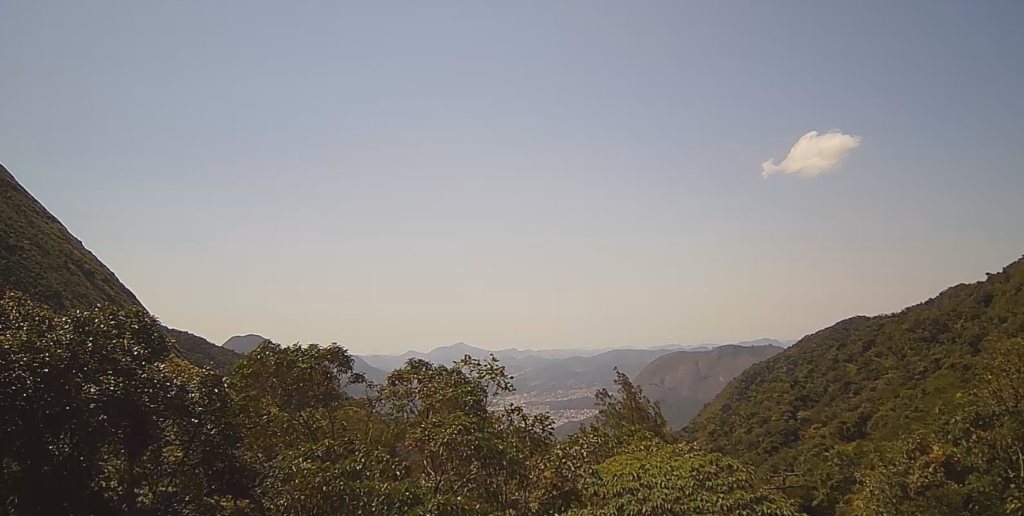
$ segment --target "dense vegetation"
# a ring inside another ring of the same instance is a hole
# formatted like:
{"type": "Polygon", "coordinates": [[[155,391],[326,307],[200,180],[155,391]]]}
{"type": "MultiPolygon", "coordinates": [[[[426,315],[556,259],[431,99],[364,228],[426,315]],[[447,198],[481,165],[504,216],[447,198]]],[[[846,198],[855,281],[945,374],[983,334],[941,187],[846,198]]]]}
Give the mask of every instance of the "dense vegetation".
{"type": "Polygon", "coordinates": [[[511,379],[496,361],[466,358],[447,367],[413,359],[359,399],[348,395],[345,389],[366,379],[352,371],[352,357],[341,347],[263,345],[241,358],[227,378],[176,358],[159,324],[139,308],[104,307],[59,314],[18,294],[8,294],[0,305],[0,514],[259,515],[380,515],[719,514],[723,512],[771,515],[794,514],[789,501],[761,487],[751,470],[732,460],[675,443],[660,412],[624,374],[617,379],[618,393],[599,392],[599,421],[564,442],[553,440],[549,416],[526,414],[519,406],[494,406],[494,397],[511,388],[511,379]]]}
{"type": "Polygon", "coordinates": [[[1024,335],[1024,259],[980,283],[953,287],[932,300],[891,315],[853,318],[806,337],[785,352],[752,367],[735,380],[681,433],[683,438],[753,464],[763,472],[799,472],[803,489],[790,490],[811,514],[859,513],[869,514],[1019,514],[1019,506],[1009,504],[1001,509],[980,500],[990,495],[1010,496],[1004,483],[1019,477],[1024,465],[1017,460],[1015,473],[994,469],[1003,452],[1018,457],[1023,435],[1012,426],[1020,423],[1019,398],[1013,386],[1024,377],[1024,370],[1008,364],[1019,364],[1020,337],[1024,335]],[[892,497],[868,509],[864,496],[892,497]],[[929,506],[898,505],[895,500],[918,499],[929,506]],[[988,370],[995,364],[1007,364],[998,374],[988,370]],[[932,484],[906,486],[906,479],[932,484]],[[1006,447],[995,455],[1000,438],[1006,447]],[[990,380],[1003,377],[1003,384],[990,380]]]}
{"type": "Polygon", "coordinates": [[[166,328],[164,329],[172,344],[180,350],[188,361],[200,367],[208,367],[223,374],[227,374],[235,363],[240,359],[241,355],[231,350],[216,345],[201,337],[182,330],[166,328]]]}
{"type": "Polygon", "coordinates": [[[7,170],[0,164],[0,293],[9,290],[18,291],[58,309],[94,307],[99,304],[109,304],[124,308],[142,306],[133,294],[119,282],[115,275],[78,241],[66,228],[23,188],[7,170]]]}

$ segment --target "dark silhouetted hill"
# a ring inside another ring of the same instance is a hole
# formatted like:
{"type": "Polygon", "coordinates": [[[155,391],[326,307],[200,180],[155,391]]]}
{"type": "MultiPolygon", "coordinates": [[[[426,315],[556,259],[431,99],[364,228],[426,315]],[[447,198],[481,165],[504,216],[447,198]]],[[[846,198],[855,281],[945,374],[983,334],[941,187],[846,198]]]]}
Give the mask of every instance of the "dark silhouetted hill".
{"type": "Polygon", "coordinates": [[[254,350],[258,345],[268,339],[267,338],[255,334],[249,334],[245,335],[237,335],[230,338],[221,346],[224,348],[239,353],[244,354],[254,350]]]}

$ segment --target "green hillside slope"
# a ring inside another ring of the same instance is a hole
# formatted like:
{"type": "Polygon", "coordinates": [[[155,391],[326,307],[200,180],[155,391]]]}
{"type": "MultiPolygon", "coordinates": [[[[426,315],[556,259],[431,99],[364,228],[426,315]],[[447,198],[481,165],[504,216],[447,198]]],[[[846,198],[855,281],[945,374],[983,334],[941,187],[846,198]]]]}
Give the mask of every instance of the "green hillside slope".
{"type": "MultiPolygon", "coordinates": [[[[18,291],[59,311],[88,308],[103,304],[125,308],[132,307],[144,308],[134,294],[54,216],[26,190],[21,186],[7,169],[0,165],[0,295],[7,291],[18,291]]],[[[200,337],[176,330],[165,330],[177,347],[192,363],[224,371],[237,360],[238,355],[213,344],[200,337]]]]}
{"type": "Polygon", "coordinates": [[[229,372],[232,366],[241,358],[240,354],[212,343],[201,337],[185,331],[167,328],[165,330],[171,340],[189,359],[194,364],[200,366],[207,366],[223,373],[229,372]]]}
{"type": "MultiPolygon", "coordinates": [[[[732,381],[682,432],[682,437],[749,462],[767,471],[796,470],[808,481],[836,482],[845,472],[872,459],[871,448],[929,427],[949,416],[958,395],[975,385],[978,365],[991,361],[988,342],[1024,336],[1024,260],[1019,260],[983,282],[952,287],[935,298],[895,314],[872,317],[855,317],[806,337],[787,350],[752,367],[732,381]]],[[[849,486],[833,485],[829,494],[839,500],[849,486]]]]}
{"type": "Polygon", "coordinates": [[[0,291],[16,290],[58,309],[84,308],[102,304],[111,304],[121,307],[141,306],[141,304],[113,273],[90,252],[51,214],[19,184],[6,168],[0,165],[0,291]]]}

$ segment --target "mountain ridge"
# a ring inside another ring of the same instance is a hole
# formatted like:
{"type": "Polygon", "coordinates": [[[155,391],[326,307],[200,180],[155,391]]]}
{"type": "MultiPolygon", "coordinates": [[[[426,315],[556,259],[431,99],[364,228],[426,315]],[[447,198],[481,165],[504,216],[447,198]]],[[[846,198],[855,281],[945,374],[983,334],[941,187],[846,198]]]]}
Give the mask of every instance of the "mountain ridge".
{"type": "Polygon", "coordinates": [[[436,347],[428,351],[409,350],[400,354],[359,354],[368,362],[381,369],[388,370],[399,367],[410,358],[420,358],[430,361],[434,358],[442,357],[457,361],[465,354],[480,358],[493,354],[500,360],[521,360],[533,357],[549,359],[574,358],[586,358],[613,351],[633,350],[638,351],[652,351],[656,350],[673,351],[677,350],[706,351],[722,346],[731,345],[749,347],[770,345],[785,348],[796,342],[795,340],[781,340],[769,338],[761,338],[725,344],[716,344],[708,343],[692,345],[678,344],[669,344],[649,346],[618,346],[599,348],[556,348],[547,350],[519,349],[514,347],[495,350],[481,348],[467,344],[461,341],[450,345],[436,347]]]}
{"type": "MultiPolygon", "coordinates": [[[[794,471],[806,478],[835,483],[846,472],[870,465],[875,457],[873,450],[919,431],[928,431],[948,418],[960,395],[977,385],[976,369],[992,360],[990,344],[1024,336],[1024,257],[982,281],[947,288],[933,298],[891,314],[851,317],[807,336],[788,349],[740,373],[679,435],[708,449],[741,459],[768,473],[794,471]]],[[[828,503],[821,514],[830,514],[851,488],[852,483],[840,489],[827,488],[833,498],[826,503],[816,499],[814,492],[807,493],[806,504],[828,503]]]]}
{"type": "MultiPolygon", "coordinates": [[[[29,192],[20,184],[9,170],[0,164],[0,295],[7,291],[17,291],[58,311],[93,308],[98,305],[108,304],[123,308],[136,308],[148,312],[140,300],[118,279],[116,275],[29,192]]],[[[237,358],[234,354],[217,346],[198,336],[163,326],[169,345],[178,350],[188,361],[198,366],[208,366],[225,373],[237,358]]]]}
{"type": "Polygon", "coordinates": [[[124,308],[132,307],[145,308],[132,292],[122,284],[115,274],[104,264],[27,190],[16,179],[10,171],[0,164],[0,291],[14,290],[60,310],[91,307],[101,304],[111,304],[124,308]]]}

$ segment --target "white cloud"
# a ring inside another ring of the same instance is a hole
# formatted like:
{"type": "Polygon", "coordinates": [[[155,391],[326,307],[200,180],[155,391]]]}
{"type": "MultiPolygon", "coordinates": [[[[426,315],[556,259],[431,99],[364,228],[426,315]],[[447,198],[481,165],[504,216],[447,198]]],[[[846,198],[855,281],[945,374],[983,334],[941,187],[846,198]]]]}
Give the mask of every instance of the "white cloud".
{"type": "Polygon", "coordinates": [[[833,130],[823,134],[813,131],[806,133],[795,143],[781,163],[777,165],[771,160],[762,163],[763,173],[763,178],[775,173],[782,173],[787,174],[796,173],[806,177],[814,177],[822,173],[834,170],[847,156],[851,150],[860,145],[861,137],[844,134],[837,130],[833,130]]]}

